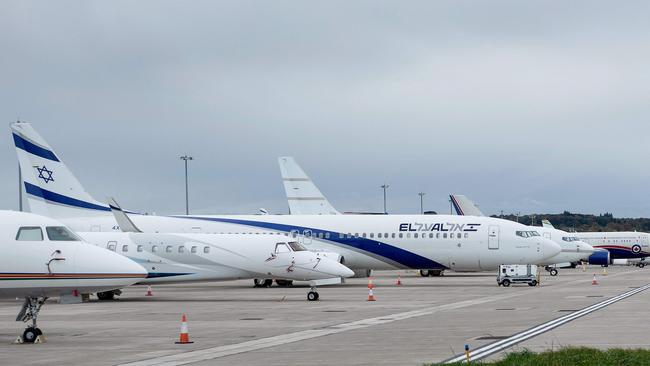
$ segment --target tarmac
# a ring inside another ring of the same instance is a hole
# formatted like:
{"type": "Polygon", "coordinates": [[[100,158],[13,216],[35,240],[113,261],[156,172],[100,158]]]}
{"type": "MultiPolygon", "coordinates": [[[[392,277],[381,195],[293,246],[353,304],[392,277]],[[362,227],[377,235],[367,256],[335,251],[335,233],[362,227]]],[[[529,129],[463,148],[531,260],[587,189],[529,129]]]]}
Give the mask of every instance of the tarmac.
{"type": "Polygon", "coordinates": [[[496,273],[446,273],[444,277],[419,277],[415,271],[378,271],[373,277],[375,302],[368,302],[367,278],[348,279],[345,284],[319,288],[320,301],[307,302],[308,287],[298,286],[286,288],[252,288],[252,280],[153,286],[153,297],[145,297],[146,285],[127,288],[118,300],[65,305],[49,301],[40,313],[39,323],[48,341],[43,344],[11,344],[24,328],[23,323],[14,321],[22,300],[0,301],[0,358],[3,364],[42,365],[64,364],[69,365],[279,365],[417,365],[444,361],[462,353],[465,343],[474,349],[500,341],[536,326],[581,310],[637,288],[639,292],[490,355],[485,359],[497,359],[514,350],[529,349],[538,351],[566,346],[649,348],[645,324],[650,294],[641,287],[650,283],[650,270],[633,267],[610,267],[605,277],[600,267],[594,266],[583,269],[562,269],[556,278],[543,273],[540,286],[517,285],[506,288],[496,286],[496,273]],[[177,344],[182,314],[187,314],[191,344],[177,344]],[[595,272],[599,285],[591,285],[595,272]],[[399,273],[403,285],[395,285],[399,273]]]}

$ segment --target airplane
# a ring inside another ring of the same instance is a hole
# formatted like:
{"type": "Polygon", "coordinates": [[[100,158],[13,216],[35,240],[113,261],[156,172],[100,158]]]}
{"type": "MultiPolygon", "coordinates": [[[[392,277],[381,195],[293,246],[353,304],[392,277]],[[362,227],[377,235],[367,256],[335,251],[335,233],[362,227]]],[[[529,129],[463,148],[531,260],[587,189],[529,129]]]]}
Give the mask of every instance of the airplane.
{"type": "MultiPolygon", "coordinates": [[[[109,206],[122,232],[76,232],[85,240],[90,243],[124,255],[143,266],[149,272],[147,277],[138,284],[154,284],[196,281],[224,281],[242,279],[274,278],[278,284],[289,284],[289,281],[310,281],[312,285],[307,297],[311,302],[320,299],[316,287],[320,285],[340,283],[341,278],[353,276],[353,272],[342,264],[324,254],[310,251],[287,235],[253,235],[243,236],[234,234],[196,233],[174,233],[142,232],[115,201],[111,198],[109,206]]],[[[112,300],[116,294],[113,290],[96,294],[101,300],[112,300]]],[[[263,283],[257,283],[261,287],[268,287],[271,280],[266,279],[263,283]]]]}
{"type": "Polygon", "coordinates": [[[81,294],[108,291],[125,287],[136,283],[144,279],[147,273],[143,267],[125,257],[86,243],[60,222],[49,218],[30,213],[2,210],[0,214],[0,244],[3,254],[0,258],[0,298],[13,299],[20,297],[25,299],[16,321],[31,322],[18,339],[22,343],[33,343],[44,333],[37,327],[37,321],[41,308],[49,297],[73,298],[81,294]]]}
{"type": "MultiPolygon", "coordinates": [[[[314,183],[292,157],[280,157],[278,160],[291,213],[298,212],[308,212],[314,214],[339,214],[321,193],[314,183]],[[320,203],[320,205],[313,205],[313,199],[320,203]]],[[[562,247],[562,252],[546,262],[538,263],[544,266],[552,276],[556,276],[558,272],[557,267],[565,266],[586,257],[595,250],[585,242],[578,242],[576,238],[571,236],[564,232],[553,229],[539,228],[543,236],[554,241],[562,247]]],[[[451,200],[459,215],[470,216],[485,216],[474,203],[464,196],[458,195],[450,195],[451,200]]],[[[442,271],[438,269],[420,269],[420,275],[425,277],[442,275],[442,271]]]]}
{"type": "MultiPolygon", "coordinates": [[[[575,267],[576,263],[594,256],[598,257],[603,254],[598,252],[592,246],[576,237],[575,233],[571,233],[549,226],[550,223],[543,223],[542,227],[533,227],[545,237],[557,243],[561,248],[561,253],[539,264],[544,266],[551,276],[556,276],[558,273],[558,268],[575,267]]],[[[455,210],[458,215],[473,216],[485,216],[481,211],[476,204],[464,195],[450,195],[450,200],[455,210]]]]}
{"type": "MultiPolygon", "coordinates": [[[[311,251],[320,252],[354,270],[367,269],[385,270],[404,269],[452,269],[458,271],[473,271],[494,270],[501,264],[536,264],[560,253],[560,247],[554,242],[543,237],[535,230],[511,221],[488,217],[469,217],[446,215],[233,215],[229,216],[193,215],[160,216],[131,214],[131,219],[144,232],[236,234],[241,237],[244,246],[246,238],[258,235],[279,235],[287,234],[311,251]]],[[[31,123],[11,123],[12,133],[21,169],[26,198],[31,211],[37,213],[45,213],[64,222],[76,231],[120,231],[119,225],[110,213],[110,207],[94,199],[83,187],[51,147],[34,129],[31,123]]]]}

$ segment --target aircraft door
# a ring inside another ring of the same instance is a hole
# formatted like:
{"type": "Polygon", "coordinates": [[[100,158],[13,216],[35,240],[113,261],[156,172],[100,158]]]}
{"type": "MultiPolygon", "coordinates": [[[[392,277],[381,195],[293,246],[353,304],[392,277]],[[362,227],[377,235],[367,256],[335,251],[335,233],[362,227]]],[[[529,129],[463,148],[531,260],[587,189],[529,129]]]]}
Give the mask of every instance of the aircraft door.
{"type": "Polygon", "coordinates": [[[303,240],[302,244],[308,245],[311,244],[312,240],[312,231],[309,229],[305,229],[303,232],[303,240]]]}
{"type": "Polygon", "coordinates": [[[499,232],[500,230],[499,226],[495,225],[491,225],[488,229],[488,249],[499,249],[499,232]]]}

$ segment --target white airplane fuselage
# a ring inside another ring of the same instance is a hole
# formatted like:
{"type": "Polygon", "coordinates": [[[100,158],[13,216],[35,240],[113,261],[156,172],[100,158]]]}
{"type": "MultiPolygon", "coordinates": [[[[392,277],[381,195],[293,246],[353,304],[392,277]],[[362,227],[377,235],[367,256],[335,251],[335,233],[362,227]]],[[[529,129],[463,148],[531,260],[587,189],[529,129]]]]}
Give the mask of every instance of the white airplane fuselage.
{"type": "Polygon", "coordinates": [[[49,297],[84,293],[91,293],[112,290],[128,286],[142,280],[146,275],[144,268],[129,259],[104,249],[93,246],[79,240],[51,240],[47,229],[64,227],[62,223],[43,216],[20,212],[0,211],[0,247],[2,251],[0,258],[0,298],[29,297],[49,297]],[[20,228],[29,228],[35,237],[18,237],[20,228]]]}
{"type": "MultiPolygon", "coordinates": [[[[238,236],[243,247],[249,238],[287,238],[294,238],[311,251],[335,253],[339,255],[346,266],[353,269],[372,269],[381,270],[410,268],[451,269],[459,271],[472,271],[493,270],[501,264],[538,264],[560,253],[559,245],[541,236],[526,238],[518,236],[515,232],[531,228],[510,221],[486,217],[472,217],[436,215],[299,215],[183,216],[166,217],[141,215],[131,215],[131,219],[142,231],[152,233],[206,233],[238,236]]],[[[96,216],[87,218],[68,218],[63,220],[77,232],[120,230],[112,216],[96,216]]]]}
{"type": "Polygon", "coordinates": [[[183,234],[161,233],[82,232],[77,233],[90,243],[124,255],[142,265],[149,273],[146,279],[139,282],[144,284],[195,281],[222,281],[238,279],[271,278],[308,281],[352,276],[353,272],[339,262],[324,255],[306,250],[296,250],[291,246],[294,239],[281,235],[257,235],[253,236],[187,233],[183,234]]]}

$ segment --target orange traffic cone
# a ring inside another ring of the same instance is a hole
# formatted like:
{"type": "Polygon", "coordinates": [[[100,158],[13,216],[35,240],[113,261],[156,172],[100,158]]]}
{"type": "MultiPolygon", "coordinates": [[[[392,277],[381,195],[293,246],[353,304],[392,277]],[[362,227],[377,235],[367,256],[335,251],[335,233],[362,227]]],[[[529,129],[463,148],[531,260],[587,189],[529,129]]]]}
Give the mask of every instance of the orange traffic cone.
{"type": "Polygon", "coordinates": [[[144,296],[153,296],[153,294],[151,286],[149,286],[148,285],[146,295],[144,296]]]}
{"type": "Polygon", "coordinates": [[[371,288],[369,288],[368,300],[366,301],[376,301],[375,297],[374,296],[373,289],[371,288]]]}
{"type": "Polygon", "coordinates": [[[596,278],[596,276],[594,273],[592,281],[592,285],[597,285],[599,284],[596,278]]]}
{"type": "Polygon", "coordinates": [[[368,287],[369,289],[373,289],[374,287],[371,276],[368,281],[368,287]]]}
{"type": "Polygon", "coordinates": [[[189,340],[189,332],[187,323],[187,319],[185,314],[183,314],[182,317],[181,324],[181,328],[179,340],[179,341],[174,343],[179,344],[186,344],[195,343],[190,341],[189,340]]]}
{"type": "Polygon", "coordinates": [[[401,277],[398,273],[398,278],[396,284],[397,286],[401,286],[402,285],[401,278],[401,277]]]}

